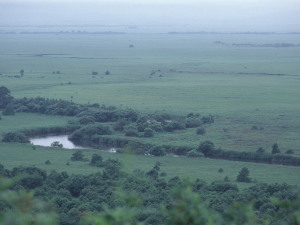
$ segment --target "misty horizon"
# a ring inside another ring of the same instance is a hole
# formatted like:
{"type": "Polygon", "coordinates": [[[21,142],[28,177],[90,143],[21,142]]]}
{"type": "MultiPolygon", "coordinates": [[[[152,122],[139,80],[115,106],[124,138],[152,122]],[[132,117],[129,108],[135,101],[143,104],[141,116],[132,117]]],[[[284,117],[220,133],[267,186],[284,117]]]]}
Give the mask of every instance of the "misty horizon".
{"type": "Polygon", "coordinates": [[[148,1],[139,2],[131,0],[107,1],[82,1],[78,0],[73,2],[66,0],[58,2],[56,1],[52,2],[47,0],[37,2],[32,0],[27,1],[15,0],[10,1],[2,0],[0,3],[0,27],[11,26],[45,26],[74,26],[99,27],[103,26],[114,27],[120,31],[136,29],[141,29],[142,31],[165,32],[177,31],[182,32],[197,32],[201,31],[214,32],[300,32],[300,22],[300,2],[291,0],[283,2],[266,0],[258,1],[257,0],[240,2],[236,0],[223,1],[219,0],[197,2],[189,0],[184,2],[177,0],[160,2],[156,1],[152,2],[148,1]]]}

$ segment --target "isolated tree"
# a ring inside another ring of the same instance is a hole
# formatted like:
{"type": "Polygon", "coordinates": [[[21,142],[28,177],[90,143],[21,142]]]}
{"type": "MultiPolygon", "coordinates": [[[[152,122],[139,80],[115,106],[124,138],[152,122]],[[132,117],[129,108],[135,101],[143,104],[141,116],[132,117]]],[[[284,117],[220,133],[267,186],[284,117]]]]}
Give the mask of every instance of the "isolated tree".
{"type": "Polygon", "coordinates": [[[110,75],[110,71],[108,69],[105,73],[105,75],[110,75]]]}
{"type": "Polygon", "coordinates": [[[5,86],[1,86],[0,89],[0,109],[3,108],[4,108],[11,102],[13,98],[10,94],[10,90],[6,87],[5,86]]]}
{"type": "Polygon", "coordinates": [[[250,173],[247,167],[243,167],[239,173],[236,180],[238,182],[242,182],[249,183],[251,182],[251,178],[249,177],[249,173],[250,173]]]}
{"type": "Polygon", "coordinates": [[[272,147],[272,154],[280,154],[281,153],[279,147],[277,143],[274,143],[272,147]]]}
{"type": "Polygon", "coordinates": [[[74,152],[71,158],[72,161],[84,161],[84,156],[81,150],[78,150],[80,151],[76,151],[75,154],[74,152]]]}
{"type": "Polygon", "coordinates": [[[24,71],[25,73],[24,69],[21,69],[20,71],[20,75],[23,76],[24,76],[24,71]]]}

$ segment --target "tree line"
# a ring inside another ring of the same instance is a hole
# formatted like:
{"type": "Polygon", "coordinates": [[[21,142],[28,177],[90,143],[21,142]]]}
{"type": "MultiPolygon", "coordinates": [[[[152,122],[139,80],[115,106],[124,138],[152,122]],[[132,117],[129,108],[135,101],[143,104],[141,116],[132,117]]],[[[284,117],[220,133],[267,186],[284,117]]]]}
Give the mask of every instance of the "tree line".
{"type": "Polygon", "coordinates": [[[4,135],[2,141],[9,142],[16,142],[29,143],[28,136],[53,134],[70,133],[69,137],[74,143],[95,148],[111,147],[122,148],[117,151],[120,153],[131,153],[161,156],[168,154],[184,155],[190,157],[206,157],[220,159],[266,163],[300,166],[300,157],[296,157],[289,154],[281,154],[277,144],[273,145],[272,153],[267,153],[262,149],[252,152],[225,151],[221,149],[216,149],[212,141],[206,141],[195,147],[183,146],[145,144],[143,140],[133,139],[130,137],[152,138],[156,133],[163,132],[172,132],[178,130],[193,128],[199,128],[195,131],[200,135],[205,133],[204,125],[214,123],[214,119],[212,115],[202,116],[197,113],[190,113],[184,116],[168,114],[164,112],[142,113],[130,108],[123,109],[111,106],[96,104],[77,104],[71,101],[42,98],[42,97],[14,99],[7,88],[2,86],[0,89],[1,108],[5,111],[39,113],[44,114],[68,116],[71,118],[66,126],[60,127],[31,129],[18,132],[10,132],[4,135]],[[122,136],[114,134],[122,132],[122,136]]]}

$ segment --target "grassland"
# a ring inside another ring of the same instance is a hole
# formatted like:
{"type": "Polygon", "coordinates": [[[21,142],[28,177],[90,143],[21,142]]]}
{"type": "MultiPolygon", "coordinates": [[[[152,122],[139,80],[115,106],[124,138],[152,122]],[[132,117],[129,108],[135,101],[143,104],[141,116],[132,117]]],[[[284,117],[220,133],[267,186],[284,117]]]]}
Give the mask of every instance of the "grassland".
{"type": "MultiPolygon", "coordinates": [[[[175,176],[179,176],[182,178],[188,178],[192,181],[199,178],[209,182],[217,180],[223,180],[226,175],[234,182],[239,171],[246,166],[250,171],[250,177],[254,179],[258,182],[269,183],[280,183],[285,182],[292,185],[297,185],[300,181],[299,175],[300,167],[263,164],[210,159],[204,158],[192,159],[184,157],[176,157],[172,156],[158,157],[143,156],[128,154],[115,154],[97,150],[83,150],[85,157],[90,159],[92,154],[96,153],[100,155],[105,159],[110,158],[117,158],[122,162],[124,171],[131,172],[136,169],[139,169],[146,172],[150,170],[158,160],[161,164],[161,171],[166,172],[168,178],[175,176]],[[223,173],[218,172],[219,168],[223,168],[223,173]]],[[[66,171],[71,174],[90,174],[102,169],[90,166],[89,167],[88,162],[76,162],[70,161],[71,156],[76,150],[45,147],[38,146],[34,151],[31,145],[27,144],[16,144],[0,143],[0,163],[10,169],[16,166],[36,166],[44,169],[50,172],[51,170],[66,171]],[[50,160],[51,164],[46,166],[45,160],[50,160]],[[70,165],[65,165],[68,161],[70,165]]],[[[236,183],[241,187],[245,187],[251,185],[236,183]]]]}
{"type": "Polygon", "coordinates": [[[80,103],[100,103],[124,107],[130,107],[144,111],[163,110],[174,113],[185,114],[192,112],[215,115],[216,124],[207,128],[207,134],[203,137],[187,138],[187,133],[178,133],[175,139],[186,145],[198,144],[202,139],[208,139],[224,149],[242,151],[254,151],[259,147],[263,147],[269,151],[273,143],[277,142],[283,151],[290,149],[298,152],[300,144],[299,136],[300,128],[299,122],[300,109],[299,98],[300,72],[299,68],[300,60],[298,47],[283,48],[245,47],[235,47],[231,45],[216,45],[214,41],[221,41],[225,43],[251,43],[255,44],[274,43],[287,43],[298,44],[299,35],[276,34],[268,35],[225,34],[185,35],[151,34],[98,35],[53,34],[5,34],[0,37],[2,45],[0,52],[0,83],[10,88],[14,97],[34,97],[38,96],[70,100],[80,103]],[[25,69],[24,78],[7,77],[19,74],[20,69],[25,69]],[[253,126],[262,127],[264,130],[252,130],[253,126]],[[106,70],[111,72],[110,76],[103,75],[106,70]],[[98,75],[91,75],[92,71],[97,71],[98,75]],[[53,71],[60,71],[60,74],[53,74],[53,71]],[[154,75],[150,75],[153,70],[157,71],[154,75]],[[135,48],[128,48],[131,43],[135,48]]]}
{"type": "Polygon", "coordinates": [[[0,137],[2,140],[2,135],[8,132],[14,132],[23,130],[27,129],[38,128],[44,128],[51,127],[62,126],[66,125],[69,118],[68,117],[56,116],[52,116],[39,114],[27,113],[18,113],[14,116],[2,116],[2,118],[0,121],[0,137]]]}
{"type": "MultiPolygon", "coordinates": [[[[233,34],[179,35],[157,34],[96,35],[60,34],[1,34],[0,39],[0,84],[10,88],[14,97],[42,97],[71,100],[80,103],[96,103],[119,106],[123,108],[130,107],[146,112],[163,111],[179,114],[194,112],[204,115],[211,114],[215,117],[215,123],[206,127],[206,134],[202,136],[195,135],[194,129],[183,132],[157,134],[154,138],[145,140],[155,143],[169,143],[196,146],[202,141],[209,140],[226,150],[247,151],[254,151],[259,147],[263,147],[269,152],[273,143],[277,142],[282,150],[292,149],[299,155],[300,111],[299,97],[300,75],[300,60],[299,47],[284,48],[244,47],[236,47],[229,45],[215,45],[215,40],[227,43],[251,43],[255,44],[274,43],[288,43],[299,44],[299,35],[244,35],[233,34]],[[20,78],[15,77],[21,69],[25,70],[24,77],[20,78]],[[106,70],[110,71],[111,75],[103,75],[106,70]],[[97,71],[99,75],[91,75],[92,71],[97,71]],[[255,126],[264,129],[252,129],[255,126]],[[131,43],[135,48],[128,48],[131,43]]],[[[127,170],[138,168],[149,170],[157,160],[162,161],[162,168],[170,176],[177,175],[204,178],[209,181],[224,178],[227,174],[233,181],[240,167],[247,165],[251,172],[251,176],[258,181],[269,182],[286,182],[292,184],[299,183],[299,168],[271,165],[204,159],[191,159],[170,157],[157,158],[138,156],[112,155],[121,159],[127,170]],[[225,170],[222,175],[216,171],[221,167],[225,170]]],[[[17,165],[36,165],[48,170],[55,169],[61,171],[66,170],[71,173],[90,173],[98,170],[83,163],[73,163],[69,166],[65,165],[73,151],[43,148],[39,148],[33,152],[30,145],[24,145],[0,143],[1,163],[10,168],[17,165]],[[51,161],[51,165],[43,164],[47,159],[51,161]]],[[[68,118],[33,115],[24,113],[11,117],[3,117],[0,121],[0,135],[5,132],[28,128],[51,126],[66,124],[68,118]]],[[[89,158],[94,150],[85,152],[89,158]]],[[[100,152],[107,158],[108,153],[100,152]]]]}

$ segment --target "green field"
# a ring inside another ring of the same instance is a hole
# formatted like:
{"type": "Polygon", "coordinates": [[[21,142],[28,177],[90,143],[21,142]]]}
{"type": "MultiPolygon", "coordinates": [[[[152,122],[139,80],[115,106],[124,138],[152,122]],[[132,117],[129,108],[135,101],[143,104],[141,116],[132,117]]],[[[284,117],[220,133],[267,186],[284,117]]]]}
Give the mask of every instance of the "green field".
{"type": "MultiPolygon", "coordinates": [[[[145,112],[163,111],[183,115],[192,112],[214,116],[216,123],[205,126],[206,134],[201,136],[195,134],[195,129],[174,132],[156,134],[154,138],[142,140],[155,144],[159,143],[197,147],[201,141],[212,140],[216,146],[225,150],[246,151],[255,151],[259,146],[269,151],[274,143],[278,143],[282,152],[291,149],[300,155],[300,117],[299,90],[300,82],[300,47],[279,48],[265,47],[235,47],[229,43],[251,43],[255,44],[276,43],[287,43],[298,44],[299,35],[274,34],[270,35],[220,34],[189,35],[149,34],[99,35],[85,34],[0,34],[0,84],[9,88],[15,98],[39,96],[49,98],[71,100],[77,103],[99,103],[124,108],[129,107],[145,112]],[[15,77],[22,68],[25,72],[23,78],[15,77]],[[216,45],[214,41],[222,41],[227,45],[216,45]],[[110,70],[110,75],[104,75],[106,70],[110,70]],[[92,76],[93,70],[99,73],[92,76]],[[131,43],[135,48],[128,48],[131,43]],[[252,129],[255,126],[263,129],[252,129]]],[[[232,181],[242,166],[250,168],[251,176],[259,182],[285,182],[292,184],[299,184],[299,168],[285,166],[206,159],[191,159],[169,156],[161,158],[129,155],[112,154],[100,152],[105,157],[118,157],[123,162],[125,170],[131,171],[137,168],[147,171],[159,160],[162,164],[162,168],[170,177],[176,175],[193,179],[202,178],[208,181],[219,180],[228,175],[232,181]],[[218,173],[218,168],[224,168],[224,173],[218,173]]],[[[34,152],[30,145],[0,143],[1,163],[8,167],[34,165],[49,170],[55,169],[62,171],[87,174],[99,170],[81,162],[71,162],[71,166],[65,166],[74,150],[62,150],[38,147],[34,152]],[[51,161],[51,165],[43,164],[47,159],[51,161]]],[[[70,118],[63,117],[21,113],[14,116],[2,116],[0,123],[0,136],[6,132],[24,129],[65,125],[70,118]]],[[[89,150],[84,152],[89,159],[96,150],[89,150]]]]}
{"type": "Polygon", "coordinates": [[[67,124],[67,121],[71,118],[59,116],[52,116],[39,114],[27,113],[18,113],[17,115],[13,116],[3,116],[1,120],[0,121],[0,138],[2,138],[1,136],[6,133],[9,132],[21,131],[26,129],[43,128],[59,126],[63,126],[67,124]]]}
{"type": "Polygon", "coordinates": [[[261,146],[269,151],[273,143],[277,142],[283,151],[291,149],[297,152],[300,145],[299,132],[300,106],[299,102],[300,68],[299,47],[280,48],[264,47],[233,47],[231,43],[251,43],[255,44],[276,43],[287,43],[298,44],[299,35],[275,34],[270,35],[232,34],[173,35],[165,34],[82,35],[75,34],[1,34],[0,39],[0,84],[9,87],[14,97],[34,97],[38,96],[70,100],[80,103],[98,103],[133,108],[144,111],[165,110],[172,113],[185,114],[192,112],[215,115],[216,123],[208,128],[205,137],[187,138],[179,133],[177,139],[184,144],[197,145],[202,139],[209,140],[226,150],[254,151],[261,146]],[[23,78],[10,77],[19,74],[20,69],[26,70],[23,78]],[[222,41],[227,45],[216,45],[214,41],[222,41]],[[262,127],[264,130],[252,130],[253,126],[262,127]],[[111,76],[103,75],[106,70],[110,70],[111,76]],[[150,77],[152,70],[160,70],[150,77]],[[91,75],[92,71],[97,71],[98,75],[91,75]],[[60,74],[53,74],[53,71],[60,71],[60,74]],[[128,48],[131,43],[135,48],[128,48]]]}
{"type": "MultiPolygon", "coordinates": [[[[167,173],[167,177],[170,178],[174,176],[178,176],[182,178],[187,178],[193,181],[198,178],[211,182],[217,180],[223,180],[226,175],[229,179],[241,187],[247,187],[254,184],[243,184],[235,182],[236,176],[242,167],[247,167],[250,171],[250,177],[254,179],[258,182],[269,183],[281,183],[285,182],[292,185],[297,185],[300,181],[299,175],[300,167],[285,166],[231,161],[202,158],[195,159],[191,158],[170,156],[158,157],[143,156],[128,154],[115,154],[97,150],[82,150],[87,159],[91,159],[92,154],[96,153],[100,155],[105,159],[112,158],[117,158],[122,162],[124,171],[131,172],[136,169],[139,169],[146,172],[150,170],[158,160],[161,164],[161,171],[167,173]],[[218,172],[219,168],[223,168],[223,173],[218,172]]],[[[89,162],[74,162],[69,159],[76,150],[54,148],[37,146],[35,151],[30,144],[9,144],[0,142],[0,163],[9,169],[18,166],[36,166],[50,172],[51,170],[66,171],[71,174],[88,174],[96,172],[102,169],[88,165],[89,162]],[[46,166],[45,160],[50,160],[51,164],[46,166]],[[68,161],[70,165],[65,165],[68,161]]]]}

